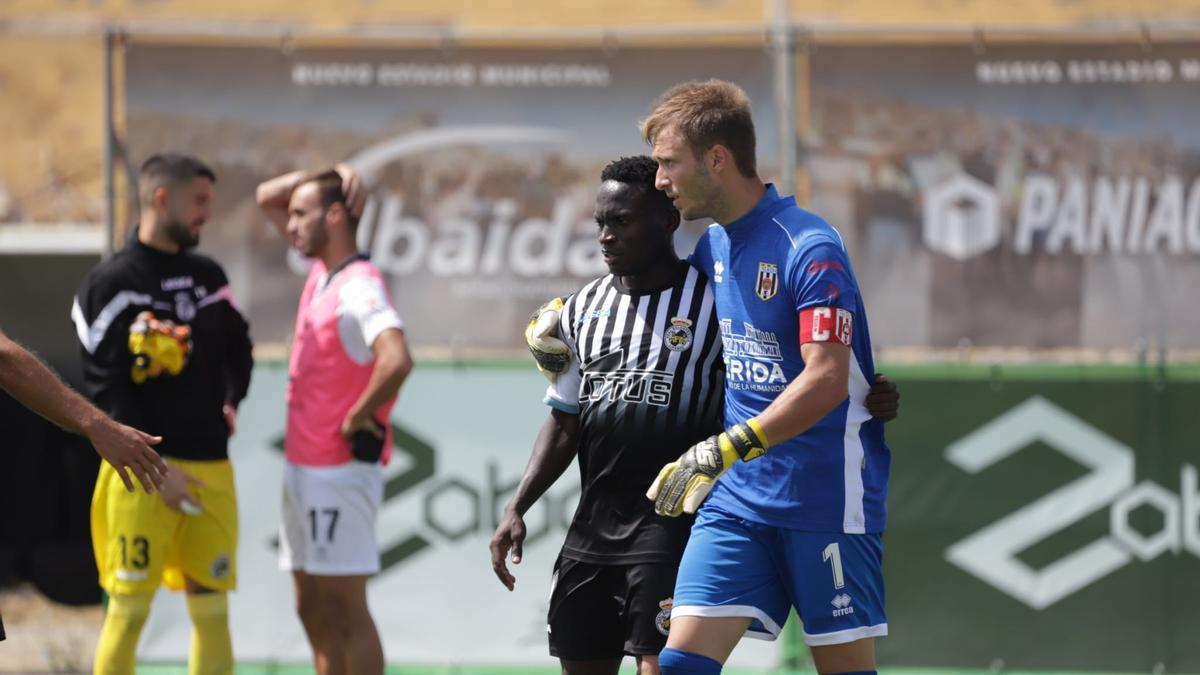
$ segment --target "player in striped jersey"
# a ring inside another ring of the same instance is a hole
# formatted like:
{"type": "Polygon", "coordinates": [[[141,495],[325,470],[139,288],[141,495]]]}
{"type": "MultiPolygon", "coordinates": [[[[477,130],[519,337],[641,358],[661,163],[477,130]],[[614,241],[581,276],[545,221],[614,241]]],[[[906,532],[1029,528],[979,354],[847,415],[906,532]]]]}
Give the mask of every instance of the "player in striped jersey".
{"type": "MultiPolygon", "coordinates": [[[[582,489],[579,504],[556,565],[548,622],[551,655],[558,656],[567,675],[614,675],[624,654],[635,655],[642,675],[659,673],[656,656],[666,641],[676,572],[692,519],[658,517],[643,493],[663,465],[691,445],[720,430],[724,372],[712,288],[705,275],[677,258],[671,240],[680,214],[653,184],[657,166],[648,156],[619,159],[604,169],[595,211],[599,243],[611,273],[586,285],[562,305],[554,331],[567,345],[571,362],[546,391],[551,413],[535,443],[529,465],[491,543],[493,569],[510,590],[515,582],[504,561],[511,548],[514,563],[519,562],[526,528],[522,516],[579,455],[582,489]]],[[[895,396],[880,395],[881,411],[895,404],[895,396]]]]}
{"type": "Polygon", "coordinates": [[[545,401],[552,410],[535,442],[530,463],[491,543],[493,567],[500,580],[511,589],[515,581],[504,562],[511,548],[514,563],[520,562],[525,529],[522,516],[579,455],[581,481],[580,501],[554,569],[548,624],[550,649],[568,675],[615,675],[625,654],[636,656],[640,673],[657,673],[656,655],[665,643],[675,574],[691,521],[658,517],[645,499],[644,488],[666,460],[719,429],[722,380],[719,333],[707,277],[675,255],[672,239],[680,216],[653,183],[656,166],[648,157],[621,158],[604,168],[595,208],[599,244],[611,273],[589,283],[565,302],[558,329],[573,354],[571,367],[548,388],[545,401]]]}
{"type": "Polygon", "coordinates": [[[726,354],[725,431],[701,442],[666,466],[648,491],[661,514],[699,511],[679,572],[668,647],[659,654],[663,674],[716,675],[743,634],[774,639],[793,605],[804,623],[805,638],[821,673],[874,673],[874,638],[888,633],[883,603],[882,546],[890,456],[880,421],[873,420],[865,405],[873,363],[865,310],[842,239],[831,226],[760,180],[755,167],[755,137],[748,96],[734,84],[714,80],[681,84],[666,92],[641,127],[659,165],[656,182],[686,219],[709,217],[716,221],[701,238],[691,260],[710,276],[726,354]]]}

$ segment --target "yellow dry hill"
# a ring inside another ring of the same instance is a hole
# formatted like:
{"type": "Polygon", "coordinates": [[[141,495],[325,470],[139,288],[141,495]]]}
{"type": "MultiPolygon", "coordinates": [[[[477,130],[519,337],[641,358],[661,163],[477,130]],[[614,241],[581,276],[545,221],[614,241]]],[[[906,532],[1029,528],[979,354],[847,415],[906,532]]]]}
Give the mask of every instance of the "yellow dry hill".
{"type": "MultiPolygon", "coordinates": [[[[782,6],[773,0],[573,0],[471,1],[415,0],[384,2],[377,0],[251,0],[19,0],[0,1],[0,168],[0,222],[96,222],[102,218],[101,35],[104,24],[119,23],[170,26],[233,24],[262,27],[298,26],[332,32],[382,26],[426,26],[486,32],[502,37],[505,30],[569,28],[749,28],[767,23],[782,6]]],[[[1070,29],[1150,22],[1159,25],[1200,18],[1200,0],[790,0],[782,5],[793,20],[829,28],[870,31],[877,37],[918,28],[959,31],[966,37],[977,29],[1002,31],[1013,28],[1070,29]]]]}

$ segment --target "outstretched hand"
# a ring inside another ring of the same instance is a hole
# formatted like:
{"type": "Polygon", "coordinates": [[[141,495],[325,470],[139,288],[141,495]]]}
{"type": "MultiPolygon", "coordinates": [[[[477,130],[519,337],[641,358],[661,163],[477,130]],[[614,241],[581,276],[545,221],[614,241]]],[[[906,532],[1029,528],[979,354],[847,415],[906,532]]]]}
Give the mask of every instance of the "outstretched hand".
{"type": "Polygon", "coordinates": [[[135,486],[127,471],[133,473],[148,495],[163,486],[168,469],[167,464],[152,447],[160,443],[162,439],[114,421],[103,416],[97,425],[87,433],[87,437],[100,456],[112,465],[128,491],[135,492],[135,486]]]}

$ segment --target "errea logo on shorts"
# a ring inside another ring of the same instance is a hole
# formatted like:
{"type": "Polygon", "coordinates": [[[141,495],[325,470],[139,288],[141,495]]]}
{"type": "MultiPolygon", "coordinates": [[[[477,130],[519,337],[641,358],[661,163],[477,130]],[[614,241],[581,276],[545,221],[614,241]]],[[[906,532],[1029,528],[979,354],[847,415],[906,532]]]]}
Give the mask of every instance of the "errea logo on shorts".
{"type": "Polygon", "coordinates": [[[832,616],[837,617],[855,613],[852,605],[852,597],[845,593],[834,596],[830,604],[835,608],[832,612],[832,616]]]}
{"type": "Polygon", "coordinates": [[[1137,560],[1148,561],[1168,552],[1178,554],[1183,549],[1200,558],[1200,498],[1196,467],[1185,463],[1181,469],[1181,495],[1177,495],[1149,480],[1134,485],[1135,451],[1045,399],[1034,396],[947,447],[945,457],[970,475],[979,473],[1038,440],[1089,469],[1088,473],[985,527],[946,549],[945,557],[951,563],[1036,610],[1044,609],[1137,560]],[[1018,554],[1102,509],[1109,509],[1110,533],[1036,571],[1019,559],[1018,554]],[[1130,513],[1146,505],[1163,515],[1160,531],[1144,535],[1129,524],[1130,513]]]}

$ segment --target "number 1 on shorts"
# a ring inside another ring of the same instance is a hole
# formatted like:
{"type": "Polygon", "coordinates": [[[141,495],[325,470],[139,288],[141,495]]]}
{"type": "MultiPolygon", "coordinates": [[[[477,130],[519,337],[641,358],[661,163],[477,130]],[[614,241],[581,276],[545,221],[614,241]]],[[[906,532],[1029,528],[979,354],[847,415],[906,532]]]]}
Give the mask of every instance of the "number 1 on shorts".
{"type": "Polygon", "coordinates": [[[840,589],[845,586],[839,544],[835,542],[830,544],[823,550],[823,561],[831,561],[834,585],[834,589],[840,589]]]}

